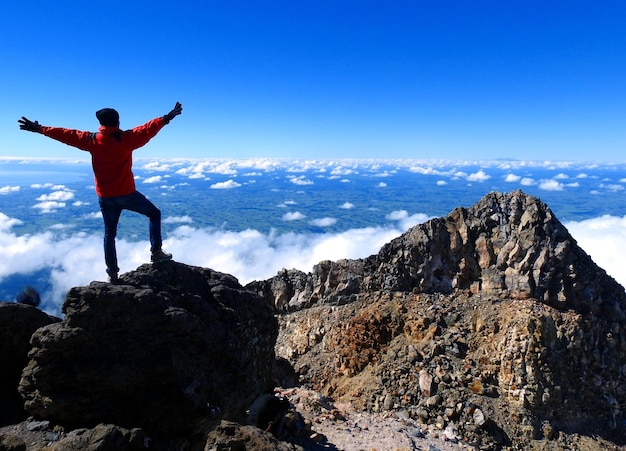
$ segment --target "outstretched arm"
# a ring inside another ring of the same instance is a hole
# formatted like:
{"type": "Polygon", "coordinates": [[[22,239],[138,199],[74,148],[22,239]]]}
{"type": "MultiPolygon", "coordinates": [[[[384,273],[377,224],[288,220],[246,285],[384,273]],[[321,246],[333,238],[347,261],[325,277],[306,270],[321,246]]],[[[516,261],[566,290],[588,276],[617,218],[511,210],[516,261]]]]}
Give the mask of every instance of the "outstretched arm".
{"type": "Polygon", "coordinates": [[[39,121],[31,121],[25,117],[23,115],[22,118],[18,120],[18,123],[20,123],[20,129],[23,130],[32,132],[41,133],[41,125],[37,122],[39,121]]]}
{"type": "Polygon", "coordinates": [[[92,149],[95,142],[93,138],[94,134],[88,132],[56,127],[42,126],[36,121],[32,121],[23,116],[18,122],[20,125],[20,129],[27,131],[38,133],[82,150],[88,151],[92,149]]]}

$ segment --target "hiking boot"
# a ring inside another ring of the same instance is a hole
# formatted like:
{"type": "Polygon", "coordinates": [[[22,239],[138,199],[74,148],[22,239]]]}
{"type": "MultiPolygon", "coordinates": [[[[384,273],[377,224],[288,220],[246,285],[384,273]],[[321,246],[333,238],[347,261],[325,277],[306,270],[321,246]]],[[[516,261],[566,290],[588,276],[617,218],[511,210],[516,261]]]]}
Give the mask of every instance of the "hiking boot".
{"type": "Polygon", "coordinates": [[[161,249],[158,250],[154,251],[153,251],[151,255],[151,262],[155,263],[158,262],[167,261],[172,260],[172,254],[165,252],[161,249]]]}

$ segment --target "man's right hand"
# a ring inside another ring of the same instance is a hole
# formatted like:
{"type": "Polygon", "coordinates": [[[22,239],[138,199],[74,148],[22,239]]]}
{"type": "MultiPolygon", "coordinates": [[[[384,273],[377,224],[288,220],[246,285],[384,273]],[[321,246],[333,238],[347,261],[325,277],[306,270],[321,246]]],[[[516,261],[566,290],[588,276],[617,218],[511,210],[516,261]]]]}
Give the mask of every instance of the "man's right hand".
{"type": "Polygon", "coordinates": [[[41,128],[40,124],[36,121],[31,121],[25,117],[23,117],[17,122],[20,123],[20,129],[32,132],[40,133],[41,129],[41,128]]]}

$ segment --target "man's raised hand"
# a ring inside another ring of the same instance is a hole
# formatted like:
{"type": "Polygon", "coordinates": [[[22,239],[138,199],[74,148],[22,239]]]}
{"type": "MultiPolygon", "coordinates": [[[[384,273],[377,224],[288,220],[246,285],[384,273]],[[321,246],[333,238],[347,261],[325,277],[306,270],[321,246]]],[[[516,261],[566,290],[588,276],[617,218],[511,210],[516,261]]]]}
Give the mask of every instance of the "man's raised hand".
{"type": "Polygon", "coordinates": [[[164,117],[167,122],[171,121],[173,118],[182,113],[182,105],[180,102],[176,102],[176,104],[174,108],[167,114],[164,117]]]}
{"type": "Polygon", "coordinates": [[[20,129],[22,130],[39,133],[41,128],[40,124],[36,121],[31,121],[25,117],[23,117],[17,121],[20,123],[20,129]]]}

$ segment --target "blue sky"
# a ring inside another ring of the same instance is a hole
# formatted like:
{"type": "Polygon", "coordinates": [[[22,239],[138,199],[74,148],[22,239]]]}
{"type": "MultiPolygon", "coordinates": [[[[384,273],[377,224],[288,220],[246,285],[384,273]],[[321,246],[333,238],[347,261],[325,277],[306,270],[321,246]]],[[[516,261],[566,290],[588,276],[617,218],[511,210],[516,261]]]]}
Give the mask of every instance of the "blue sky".
{"type": "Polygon", "coordinates": [[[20,131],[16,120],[23,115],[44,124],[88,130],[97,129],[94,111],[105,106],[119,109],[123,128],[129,128],[168,112],[177,100],[183,103],[184,112],[142,151],[142,157],[422,158],[528,159],[621,161],[626,138],[626,3],[619,1],[509,1],[442,1],[438,2],[306,1],[129,1],[89,2],[69,0],[59,2],[35,1],[3,3],[3,25],[0,29],[1,74],[0,156],[71,157],[79,152],[56,142],[20,131]]]}

